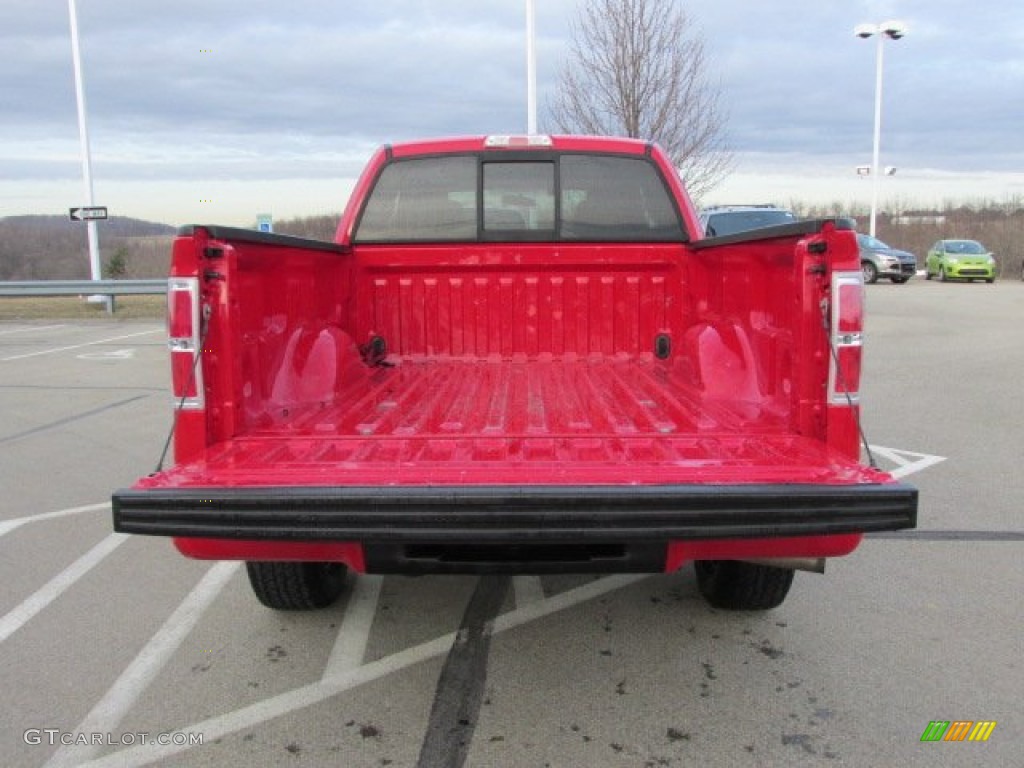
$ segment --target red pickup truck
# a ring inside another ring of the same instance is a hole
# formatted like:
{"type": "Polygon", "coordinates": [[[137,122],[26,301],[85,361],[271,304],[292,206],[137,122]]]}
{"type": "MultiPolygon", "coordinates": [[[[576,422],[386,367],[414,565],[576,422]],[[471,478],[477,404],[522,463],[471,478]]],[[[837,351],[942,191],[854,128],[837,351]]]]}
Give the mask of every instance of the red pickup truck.
{"type": "Polygon", "coordinates": [[[724,237],[704,238],[680,177],[657,145],[627,139],[531,136],[451,139],[384,146],[358,180],[332,243],[216,226],[185,226],[174,243],[168,298],[172,387],[176,399],[175,464],[113,494],[114,528],[129,533],[168,536],[190,558],[247,560],[249,578],[260,602],[281,610],[330,605],[343,589],[345,569],[376,573],[672,572],[693,560],[700,592],[714,606],[731,609],[770,609],[784,600],[796,569],[820,570],[825,558],[849,554],[867,532],[915,526],[918,492],[860,461],[858,393],[862,353],[863,287],[853,223],[844,219],[806,221],[724,237]]]}

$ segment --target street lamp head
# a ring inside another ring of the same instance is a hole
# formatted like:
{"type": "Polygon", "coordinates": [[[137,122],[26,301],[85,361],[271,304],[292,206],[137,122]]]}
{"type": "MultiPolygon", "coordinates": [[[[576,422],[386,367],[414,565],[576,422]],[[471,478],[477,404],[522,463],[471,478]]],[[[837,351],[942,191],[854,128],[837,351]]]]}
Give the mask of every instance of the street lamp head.
{"type": "Polygon", "coordinates": [[[881,34],[893,40],[899,40],[907,34],[907,26],[905,22],[894,20],[889,20],[878,25],[872,24],[859,24],[854,29],[854,34],[861,39],[866,39],[871,37],[876,34],[881,34]]]}
{"type": "Polygon", "coordinates": [[[880,26],[881,32],[893,40],[899,40],[907,34],[907,28],[905,23],[901,21],[891,20],[882,23],[880,26]]]}

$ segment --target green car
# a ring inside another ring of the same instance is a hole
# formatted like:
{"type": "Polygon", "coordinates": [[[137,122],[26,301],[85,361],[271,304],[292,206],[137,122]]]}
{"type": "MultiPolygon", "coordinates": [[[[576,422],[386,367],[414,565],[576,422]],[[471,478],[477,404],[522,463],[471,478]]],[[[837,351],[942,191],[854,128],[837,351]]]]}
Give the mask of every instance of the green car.
{"type": "Polygon", "coordinates": [[[969,282],[974,279],[983,279],[989,283],[993,283],[996,276],[996,262],[993,254],[977,241],[969,240],[950,239],[937,241],[928,252],[925,260],[926,279],[930,280],[936,274],[941,281],[954,278],[965,279],[969,282]]]}

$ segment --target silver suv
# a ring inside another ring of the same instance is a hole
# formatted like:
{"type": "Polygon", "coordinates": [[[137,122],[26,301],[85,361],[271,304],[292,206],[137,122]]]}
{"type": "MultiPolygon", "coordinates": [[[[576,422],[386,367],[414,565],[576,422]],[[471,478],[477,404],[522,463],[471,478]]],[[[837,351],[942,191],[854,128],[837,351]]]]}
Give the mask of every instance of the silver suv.
{"type": "Polygon", "coordinates": [[[880,277],[889,278],[894,283],[905,283],[916,274],[917,267],[916,258],[912,253],[893,248],[876,238],[864,233],[858,233],[857,238],[860,255],[860,261],[865,283],[875,283],[880,277]]]}
{"type": "Polygon", "coordinates": [[[704,233],[708,237],[723,236],[756,229],[793,223],[798,220],[792,212],[767,203],[766,205],[723,205],[706,208],[699,212],[699,220],[704,233]]]}

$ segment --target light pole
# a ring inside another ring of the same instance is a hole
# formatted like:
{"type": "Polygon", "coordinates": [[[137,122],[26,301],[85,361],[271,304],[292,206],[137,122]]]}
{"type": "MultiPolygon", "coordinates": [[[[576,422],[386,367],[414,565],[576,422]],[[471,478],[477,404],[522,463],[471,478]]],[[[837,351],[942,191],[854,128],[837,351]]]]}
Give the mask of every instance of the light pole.
{"type": "Polygon", "coordinates": [[[888,38],[894,40],[898,40],[905,36],[907,31],[906,25],[899,21],[887,21],[880,24],[860,24],[854,30],[854,34],[861,39],[866,39],[877,35],[876,52],[876,75],[875,98],[872,174],[872,198],[870,216],[869,234],[874,237],[876,229],[876,219],[878,203],[880,174],[880,146],[884,40],[888,38]]]}
{"type": "MultiPolygon", "coordinates": [[[[86,206],[94,207],[94,195],[91,171],[91,157],[86,116],[86,106],[80,55],[76,5],[74,0],[68,0],[74,73],[82,160],[83,175],[86,199],[86,206]]],[[[90,218],[86,223],[88,244],[90,259],[90,272],[92,281],[101,279],[100,257],[96,222],[90,218]]],[[[107,297],[90,297],[90,301],[97,299],[106,302],[108,313],[112,308],[111,298],[107,297]]]]}
{"type": "Polygon", "coordinates": [[[535,43],[535,15],[534,0],[526,0],[527,72],[527,133],[532,135],[537,133],[536,60],[535,43]]]}

